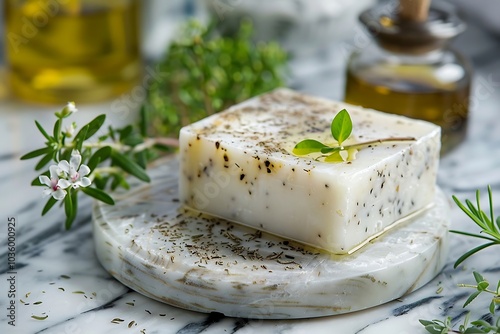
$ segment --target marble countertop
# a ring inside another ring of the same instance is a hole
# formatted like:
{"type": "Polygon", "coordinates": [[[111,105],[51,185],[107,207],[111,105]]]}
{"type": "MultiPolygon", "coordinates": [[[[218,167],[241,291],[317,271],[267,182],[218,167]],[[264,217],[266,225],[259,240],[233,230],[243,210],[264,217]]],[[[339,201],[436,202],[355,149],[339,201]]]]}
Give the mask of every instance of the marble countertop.
{"type": "MultiPolygon", "coordinates": [[[[0,333],[7,333],[232,333],[378,333],[426,333],[417,319],[443,319],[449,316],[454,324],[462,322],[466,312],[462,307],[471,290],[456,287],[458,283],[473,283],[472,270],[479,271],[492,281],[499,280],[500,266],[499,248],[491,248],[475,256],[457,269],[453,269],[453,262],[467,250],[478,244],[475,240],[455,235],[450,235],[450,252],[445,268],[434,280],[414,293],[380,306],[344,315],[301,320],[252,320],[186,311],[151,300],[129,289],[111,277],[98,262],[94,250],[91,222],[91,200],[80,201],[80,213],[71,231],[63,230],[63,213],[55,210],[40,218],[40,213],[44,204],[39,188],[30,188],[29,183],[37,174],[33,171],[32,163],[18,160],[22,154],[39,146],[41,139],[34,126],[34,118],[48,126],[52,123],[51,115],[54,109],[22,105],[12,101],[2,101],[0,105],[0,209],[2,222],[0,226],[0,333]],[[8,224],[15,221],[15,264],[10,268],[7,257],[8,249],[7,240],[8,224]],[[15,300],[15,327],[8,325],[10,300],[15,300]],[[10,298],[11,282],[15,285],[15,297],[10,298]],[[37,321],[31,316],[46,318],[37,321]]],[[[471,99],[473,103],[468,138],[458,149],[442,159],[437,182],[449,198],[453,193],[462,199],[473,198],[476,189],[482,189],[482,199],[486,202],[486,188],[489,183],[493,188],[496,212],[500,214],[500,88],[500,41],[471,28],[456,44],[472,59],[476,67],[475,78],[471,99]]],[[[342,50],[336,45],[304,60],[292,61],[291,87],[305,92],[333,98],[341,98],[343,85],[342,50]]],[[[79,118],[87,120],[99,112],[107,112],[113,123],[127,123],[133,118],[133,114],[114,113],[111,101],[97,105],[80,106],[79,118]]],[[[452,228],[473,231],[474,226],[461,211],[452,207],[452,228]]],[[[479,298],[470,305],[471,318],[487,317],[488,298],[479,298]]]]}

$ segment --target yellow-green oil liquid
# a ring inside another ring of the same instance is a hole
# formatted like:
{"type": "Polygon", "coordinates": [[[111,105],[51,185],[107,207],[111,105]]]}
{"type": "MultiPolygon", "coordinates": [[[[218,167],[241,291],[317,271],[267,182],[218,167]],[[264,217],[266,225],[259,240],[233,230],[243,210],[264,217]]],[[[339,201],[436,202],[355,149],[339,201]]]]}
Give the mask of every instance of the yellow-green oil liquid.
{"type": "Polygon", "coordinates": [[[20,98],[29,101],[47,103],[64,103],[68,101],[83,102],[95,102],[118,95],[131,89],[137,82],[141,73],[141,67],[138,41],[139,27],[138,0],[109,0],[105,1],[93,0],[4,0],[4,12],[6,19],[5,41],[8,66],[8,79],[11,91],[20,98]]]}
{"type": "Polygon", "coordinates": [[[465,138],[468,115],[468,110],[470,83],[465,81],[444,82],[437,79],[432,69],[423,66],[411,66],[413,67],[387,68],[380,67],[364,70],[348,71],[347,76],[345,95],[345,102],[392,113],[429,121],[442,127],[442,153],[446,153],[459,144],[465,138]]]}

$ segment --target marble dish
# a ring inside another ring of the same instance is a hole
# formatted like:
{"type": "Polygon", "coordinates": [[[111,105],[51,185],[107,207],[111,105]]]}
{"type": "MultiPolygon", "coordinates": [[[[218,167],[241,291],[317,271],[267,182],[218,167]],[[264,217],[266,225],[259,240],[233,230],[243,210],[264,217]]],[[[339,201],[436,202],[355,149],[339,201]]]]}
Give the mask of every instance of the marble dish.
{"type": "Polygon", "coordinates": [[[387,232],[351,255],[336,256],[220,219],[187,210],[178,203],[178,158],[171,158],[167,162],[151,171],[152,184],[143,184],[124,194],[117,194],[115,207],[96,203],[93,214],[95,247],[98,258],[106,270],[123,284],[151,298],[185,309],[203,312],[219,312],[229,316],[263,319],[307,318],[347,313],[379,305],[410,293],[427,283],[440,272],[446,260],[449,220],[449,205],[441,191],[437,191],[433,207],[396,228],[387,232]]]}

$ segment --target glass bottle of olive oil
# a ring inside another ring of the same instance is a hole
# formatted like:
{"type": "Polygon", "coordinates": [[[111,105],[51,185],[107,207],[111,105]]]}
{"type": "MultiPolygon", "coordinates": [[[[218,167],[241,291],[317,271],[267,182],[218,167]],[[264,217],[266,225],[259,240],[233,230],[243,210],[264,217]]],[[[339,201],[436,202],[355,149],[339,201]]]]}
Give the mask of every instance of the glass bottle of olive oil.
{"type": "Polygon", "coordinates": [[[450,39],[464,30],[464,24],[452,13],[440,8],[431,8],[426,22],[406,22],[395,14],[389,15],[380,8],[373,8],[361,14],[360,19],[374,34],[376,42],[366,48],[357,51],[352,54],[347,67],[347,76],[345,92],[345,102],[414,118],[428,120],[442,127],[442,153],[446,153],[459,144],[465,137],[468,117],[471,70],[467,61],[456,52],[447,46],[450,39]]]}
{"type": "Polygon", "coordinates": [[[9,70],[8,76],[11,91],[21,99],[34,102],[57,103],[64,103],[68,101],[85,102],[94,102],[118,95],[132,88],[137,82],[141,73],[139,46],[139,0],[4,0],[4,11],[6,22],[5,42],[7,59],[9,70]]]}

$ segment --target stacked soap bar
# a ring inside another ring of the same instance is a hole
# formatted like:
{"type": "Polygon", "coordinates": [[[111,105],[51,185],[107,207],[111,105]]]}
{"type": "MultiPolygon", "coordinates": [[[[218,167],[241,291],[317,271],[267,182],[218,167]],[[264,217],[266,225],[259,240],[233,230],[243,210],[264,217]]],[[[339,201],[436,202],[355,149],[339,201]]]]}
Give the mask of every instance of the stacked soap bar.
{"type": "Polygon", "coordinates": [[[180,197],[182,202],[191,208],[339,254],[348,252],[404,217],[429,205],[433,201],[440,148],[440,128],[430,123],[309,96],[285,89],[279,90],[257,97],[183,128],[180,134],[180,197]],[[415,141],[379,143],[360,149],[355,160],[337,163],[319,161],[309,156],[297,157],[292,152],[295,144],[304,139],[315,139],[328,144],[335,144],[330,131],[330,124],[335,115],[344,108],[348,110],[353,124],[353,131],[346,144],[394,137],[414,137],[415,141]]]}

